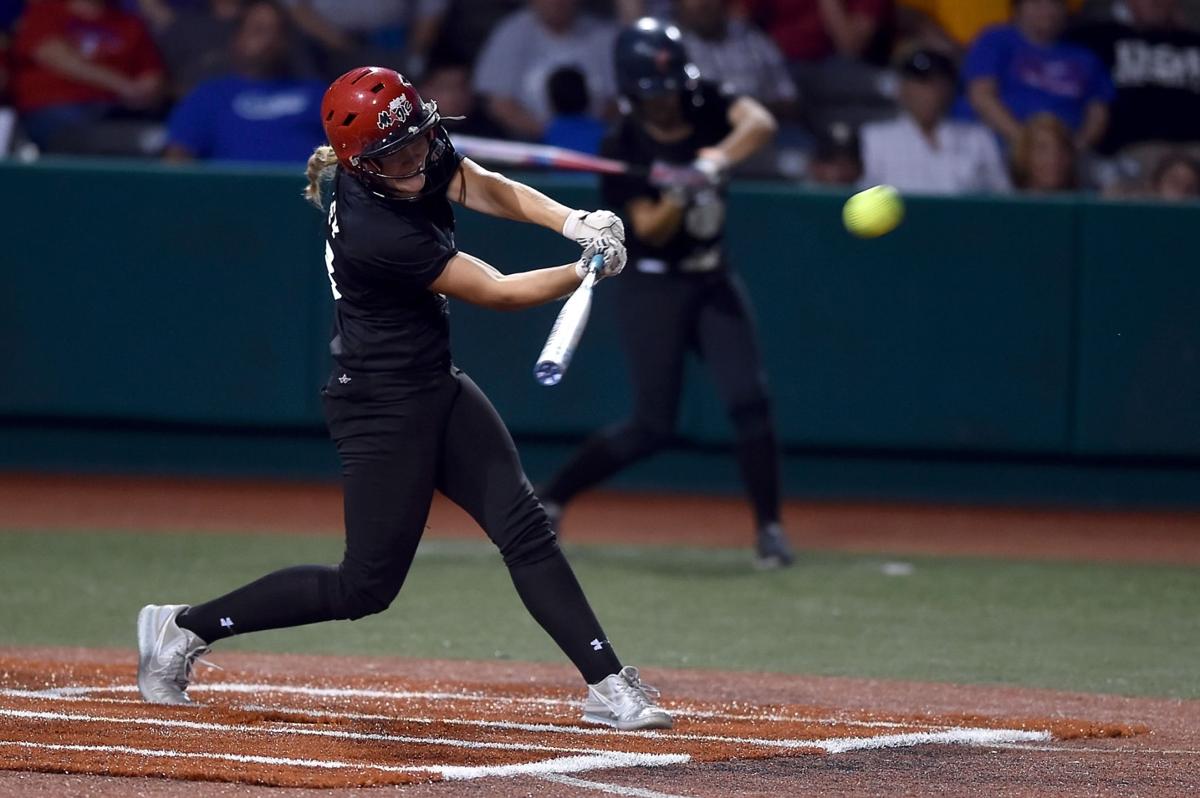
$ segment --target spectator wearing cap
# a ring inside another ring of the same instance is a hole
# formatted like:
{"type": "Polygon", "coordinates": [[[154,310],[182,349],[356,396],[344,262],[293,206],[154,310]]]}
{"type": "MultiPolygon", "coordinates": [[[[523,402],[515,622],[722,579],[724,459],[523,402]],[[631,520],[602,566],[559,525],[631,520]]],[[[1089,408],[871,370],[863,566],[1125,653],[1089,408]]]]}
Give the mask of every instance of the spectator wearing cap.
{"type": "Polygon", "coordinates": [[[615,97],[613,55],[616,27],[612,23],[582,12],[577,0],[529,0],[526,7],[504,18],[488,39],[475,65],[474,81],[489,113],[513,138],[539,142],[552,115],[546,88],[549,75],[562,66],[574,66],[585,75],[594,115],[603,116],[615,97]]]}
{"type": "Polygon", "coordinates": [[[1094,148],[1104,136],[1109,121],[1109,107],[1114,95],[1113,85],[1103,64],[1089,51],[1077,45],[1060,41],[1067,22],[1068,10],[1065,0],[1013,0],[1012,24],[993,27],[984,32],[973,44],[964,62],[963,75],[966,84],[968,105],[960,108],[965,118],[980,119],[1010,144],[1021,135],[1023,122],[1039,113],[1050,113],[1064,122],[1073,133],[1077,147],[1085,150],[1094,148]]]}
{"type": "Polygon", "coordinates": [[[1093,52],[1110,69],[1116,92],[1110,125],[1098,149],[1102,154],[1112,155],[1129,146],[1151,142],[1200,142],[1200,33],[1182,24],[1179,0],[1126,0],[1129,22],[1109,21],[1083,26],[1073,31],[1069,38],[1093,52]]]}
{"type": "Polygon", "coordinates": [[[125,112],[145,112],[157,107],[163,96],[165,73],[161,58],[144,24],[136,17],[121,10],[107,0],[42,0],[29,4],[18,25],[12,47],[11,94],[29,136],[38,146],[52,148],[62,139],[84,135],[92,126],[125,112]]]}
{"type": "Polygon", "coordinates": [[[704,78],[721,84],[733,94],[751,96],[763,103],[779,118],[796,116],[798,92],[781,53],[775,44],[747,20],[730,18],[727,0],[675,0],[675,19],[683,35],[683,40],[689,56],[704,78]]]}
{"type": "Polygon", "coordinates": [[[949,57],[935,50],[918,49],[899,64],[899,101],[901,112],[894,120],[867,124],[862,131],[864,171],[863,182],[868,185],[889,184],[909,193],[950,194],[1008,192],[1011,187],[998,145],[986,127],[976,123],[949,119],[948,115],[954,99],[957,82],[956,67],[949,57]]]}
{"type": "Polygon", "coordinates": [[[849,123],[839,122],[832,124],[818,134],[808,165],[807,176],[810,183],[819,186],[837,187],[858,185],[861,181],[863,173],[860,138],[854,128],[849,123]]]}
{"type": "Polygon", "coordinates": [[[294,78],[290,73],[292,39],[286,13],[274,0],[252,0],[248,5],[233,43],[232,59],[237,71],[232,75],[203,82],[180,102],[169,119],[166,158],[171,161],[203,160],[304,163],[315,148],[326,140],[319,111],[326,86],[323,81],[294,78]]]}

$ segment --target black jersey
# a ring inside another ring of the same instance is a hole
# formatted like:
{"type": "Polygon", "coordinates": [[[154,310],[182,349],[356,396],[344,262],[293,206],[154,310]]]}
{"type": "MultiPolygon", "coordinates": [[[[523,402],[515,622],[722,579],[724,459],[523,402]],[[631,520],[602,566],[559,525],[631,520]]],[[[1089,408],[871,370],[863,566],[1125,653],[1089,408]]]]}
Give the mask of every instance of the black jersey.
{"type": "Polygon", "coordinates": [[[448,309],[445,297],[427,289],[457,252],[454,235],[455,220],[444,188],[461,157],[451,151],[431,168],[426,182],[442,188],[409,201],[387,199],[371,192],[360,180],[338,168],[326,225],[326,264],[335,301],[335,315],[331,352],[340,367],[357,372],[425,372],[448,369],[450,362],[448,309]]]}
{"type": "MultiPolygon", "coordinates": [[[[726,193],[723,187],[696,192],[687,208],[680,229],[667,242],[657,245],[639,239],[628,219],[627,204],[633,199],[644,197],[657,200],[662,192],[643,178],[624,175],[604,175],[601,182],[601,192],[606,205],[625,217],[630,267],[642,272],[696,272],[711,271],[725,266],[723,247],[726,193]]],[[[702,81],[698,87],[683,97],[684,113],[692,129],[691,134],[678,142],[662,143],[651,138],[633,116],[625,115],[602,141],[601,154],[607,157],[647,166],[656,161],[684,165],[692,163],[699,149],[717,144],[731,132],[728,111],[733,99],[712,82],[702,81]]]]}

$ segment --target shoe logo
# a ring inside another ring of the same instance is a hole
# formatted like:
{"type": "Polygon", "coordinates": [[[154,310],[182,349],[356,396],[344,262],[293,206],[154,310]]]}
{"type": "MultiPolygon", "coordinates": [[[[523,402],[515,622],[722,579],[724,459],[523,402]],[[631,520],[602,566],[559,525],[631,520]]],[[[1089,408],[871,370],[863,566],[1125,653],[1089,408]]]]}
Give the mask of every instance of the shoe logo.
{"type": "Polygon", "coordinates": [[[339,383],[344,385],[352,381],[352,378],[346,374],[342,374],[338,379],[339,383]]]}
{"type": "Polygon", "coordinates": [[[230,617],[225,617],[220,620],[220,625],[224,628],[229,629],[233,629],[234,623],[230,617]]]}
{"type": "Polygon", "coordinates": [[[606,644],[610,645],[608,640],[601,641],[597,638],[590,641],[590,644],[595,651],[601,651],[606,644]]]}

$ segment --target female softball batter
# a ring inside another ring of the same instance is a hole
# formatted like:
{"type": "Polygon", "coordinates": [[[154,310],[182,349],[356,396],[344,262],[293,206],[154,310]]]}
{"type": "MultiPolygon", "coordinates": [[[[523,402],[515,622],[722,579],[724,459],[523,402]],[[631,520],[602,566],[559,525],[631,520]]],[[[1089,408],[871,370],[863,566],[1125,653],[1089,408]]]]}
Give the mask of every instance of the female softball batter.
{"type": "Polygon", "coordinates": [[[603,142],[601,155],[647,166],[654,162],[696,165],[714,179],[699,190],[684,187],[662,190],[641,177],[604,175],[601,186],[605,203],[622,211],[630,227],[631,273],[622,281],[618,311],[634,389],[635,404],[631,418],[596,435],[538,492],[554,520],[573,497],[663,446],[673,436],[682,387],[684,360],[689,349],[697,352],[712,375],[735,428],[739,463],[757,522],[756,564],[764,569],[789,565],[794,558],[780,525],[779,453],[760,354],[745,288],[730,271],[724,247],[725,199],[720,173],[770,142],[776,128],[773,117],[761,104],[747,97],[730,97],[705,80],[689,62],[677,28],[646,17],[620,33],[615,47],[617,81],[623,103],[623,118],[603,142]]]}
{"type": "Polygon", "coordinates": [[[335,302],[335,325],[331,347],[336,366],[322,392],[325,416],[342,464],[346,537],[345,555],[339,566],[296,566],[277,571],[215,600],[196,605],[149,605],[138,614],[139,690],[147,702],[191,704],[185,693],[195,660],[217,641],[232,635],[338,619],[356,619],[385,610],[400,591],[424,528],[435,489],[468,511],[498,546],[525,607],[577,667],[589,686],[583,720],[626,730],[671,727],[671,716],[650,701],[634,667],[622,667],[556,542],[551,525],[522,470],[513,441],[485,395],[451,360],[446,295],[491,308],[516,309],[536,306],[569,293],[580,284],[588,260],[599,250],[606,259],[600,276],[619,274],[625,262],[623,225],[613,213],[572,210],[523,185],[483,169],[455,152],[434,102],[425,102],[398,72],[366,66],[343,75],[327,90],[321,111],[330,147],[319,148],[310,160],[307,196],[321,206],[325,179],[332,181],[326,228],[326,264],[335,302]],[[482,261],[457,249],[451,200],[486,214],[543,225],[579,242],[585,248],[580,262],[506,276],[482,261]]]}

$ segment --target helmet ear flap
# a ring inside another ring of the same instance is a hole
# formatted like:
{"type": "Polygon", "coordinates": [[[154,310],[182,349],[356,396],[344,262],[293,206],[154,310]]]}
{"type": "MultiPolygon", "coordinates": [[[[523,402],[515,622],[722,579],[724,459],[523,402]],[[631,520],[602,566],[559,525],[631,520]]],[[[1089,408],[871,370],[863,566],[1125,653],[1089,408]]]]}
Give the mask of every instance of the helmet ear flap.
{"type": "Polygon", "coordinates": [[[431,129],[428,133],[430,141],[430,151],[427,160],[430,163],[434,163],[441,159],[447,149],[447,145],[443,135],[439,135],[441,128],[436,129],[431,129]]]}

